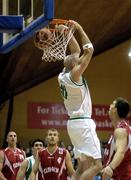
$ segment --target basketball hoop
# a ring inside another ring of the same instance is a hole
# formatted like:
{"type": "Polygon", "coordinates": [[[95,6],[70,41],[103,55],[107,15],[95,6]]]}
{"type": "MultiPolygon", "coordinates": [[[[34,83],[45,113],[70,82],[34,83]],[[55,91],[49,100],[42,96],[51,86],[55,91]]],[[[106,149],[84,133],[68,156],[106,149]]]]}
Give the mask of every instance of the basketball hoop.
{"type": "Polygon", "coordinates": [[[36,47],[42,50],[43,52],[42,60],[47,61],[45,62],[59,61],[64,60],[66,56],[66,54],[67,46],[71,38],[72,37],[75,30],[73,22],[71,20],[53,19],[48,26],[42,29],[38,32],[36,33],[34,42],[36,47]],[[48,29],[48,31],[46,30],[45,32],[42,30],[47,29],[48,29]],[[44,37],[44,32],[47,35],[45,36],[44,37]],[[42,36],[40,35],[43,34],[42,36]],[[51,32],[48,32],[49,31],[51,32]],[[44,38],[45,37],[47,38],[44,38]]]}

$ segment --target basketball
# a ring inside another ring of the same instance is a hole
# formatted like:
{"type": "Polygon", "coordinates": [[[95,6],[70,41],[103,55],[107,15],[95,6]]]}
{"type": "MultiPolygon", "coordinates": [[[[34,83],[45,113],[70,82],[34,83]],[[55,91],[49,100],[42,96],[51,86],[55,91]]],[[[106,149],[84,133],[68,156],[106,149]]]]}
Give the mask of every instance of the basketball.
{"type": "Polygon", "coordinates": [[[40,31],[36,32],[34,39],[34,42],[35,46],[39,48],[40,49],[42,49],[49,45],[52,41],[51,39],[52,35],[51,31],[49,29],[45,28],[41,29],[40,31]]]}
{"type": "Polygon", "coordinates": [[[39,33],[39,38],[42,42],[47,41],[51,38],[51,31],[49,29],[45,28],[44,28],[40,30],[39,33]]]}

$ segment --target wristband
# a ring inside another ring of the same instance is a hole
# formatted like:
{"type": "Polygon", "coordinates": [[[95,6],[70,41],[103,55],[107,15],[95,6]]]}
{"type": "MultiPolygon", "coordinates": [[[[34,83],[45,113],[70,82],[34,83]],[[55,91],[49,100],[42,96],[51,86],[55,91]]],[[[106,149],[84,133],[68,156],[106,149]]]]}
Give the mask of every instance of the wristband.
{"type": "Polygon", "coordinates": [[[90,48],[94,48],[93,47],[92,43],[88,43],[84,45],[83,46],[83,50],[90,48]]]}

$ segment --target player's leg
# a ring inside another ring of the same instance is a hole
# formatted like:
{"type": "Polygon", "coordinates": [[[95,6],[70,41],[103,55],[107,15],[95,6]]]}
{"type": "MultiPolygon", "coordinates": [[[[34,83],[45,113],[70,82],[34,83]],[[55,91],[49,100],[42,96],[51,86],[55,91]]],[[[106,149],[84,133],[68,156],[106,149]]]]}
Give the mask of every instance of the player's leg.
{"type": "Polygon", "coordinates": [[[101,171],[102,167],[101,159],[94,159],[91,157],[87,157],[89,156],[82,155],[81,162],[83,164],[83,168],[84,170],[80,178],[82,180],[88,180],[86,179],[90,180],[94,180],[94,177],[101,171]]]}
{"type": "Polygon", "coordinates": [[[81,159],[82,160],[78,159],[78,168],[76,170],[75,174],[73,176],[73,180],[81,180],[81,176],[84,172],[86,169],[90,168],[90,167],[92,163],[93,162],[89,161],[87,163],[87,159],[83,158],[81,159]]]}

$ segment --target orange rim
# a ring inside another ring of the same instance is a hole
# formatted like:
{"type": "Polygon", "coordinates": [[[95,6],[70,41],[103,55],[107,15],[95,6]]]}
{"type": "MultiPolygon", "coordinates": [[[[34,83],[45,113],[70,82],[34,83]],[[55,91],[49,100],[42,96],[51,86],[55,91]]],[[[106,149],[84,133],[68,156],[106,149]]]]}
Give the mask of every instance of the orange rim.
{"type": "Polygon", "coordinates": [[[54,19],[49,23],[52,24],[64,24],[69,23],[73,24],[70,20],[60,19],[54,19]]]}

